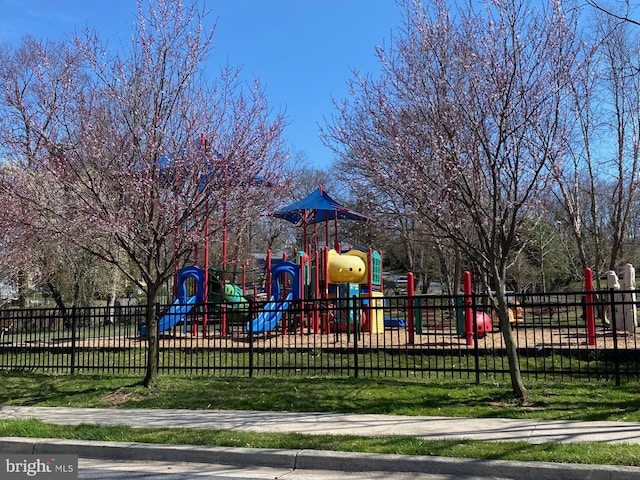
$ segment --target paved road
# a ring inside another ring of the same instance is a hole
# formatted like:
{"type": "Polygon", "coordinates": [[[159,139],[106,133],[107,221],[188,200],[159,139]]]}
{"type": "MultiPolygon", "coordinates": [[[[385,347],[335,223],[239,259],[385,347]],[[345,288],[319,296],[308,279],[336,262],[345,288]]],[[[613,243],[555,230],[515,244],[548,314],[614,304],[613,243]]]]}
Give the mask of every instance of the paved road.
{"type": "Polygon", "coordinates": [[[458,475],[430,475],[422,473],[374,472],[363,472],[359,473],[322,470],[296,470],[277,468],[221,465],[217,464],[150,462],[116,462],[104,460],[80,459],[79,464],[80,469],[78,478],[84,480],[182,480],[186,478],[228,480],[272,480],[276,479],[289,480],[418,480],[511,480],[504,477],[462,477],[458,475]]]}

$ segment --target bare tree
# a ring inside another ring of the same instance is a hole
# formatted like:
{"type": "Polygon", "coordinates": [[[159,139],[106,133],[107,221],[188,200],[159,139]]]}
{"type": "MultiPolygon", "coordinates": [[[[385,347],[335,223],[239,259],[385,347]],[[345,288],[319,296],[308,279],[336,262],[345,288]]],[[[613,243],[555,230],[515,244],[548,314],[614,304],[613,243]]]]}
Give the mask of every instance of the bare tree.
{"type": "Polygon", "coordinates": [[[474,258],[494,297],[508,356],[513,394],[525,401],[528,394],[521,377],[517,350],[511,334],[506,295],[507,270],[517,255],[516,244],[523,223],[535,215],[538,196],[549,185],[549,161],[562,153],[566,124],[562,107],[566,94],[566,77],[577,74],[574,10],[564,10],[558,1],[543,10],[535,9],[525,1],[490,1],[481,9],[471,2],[463,9],[451,12],[444,1],[427,2],[401,1],[405,16],[402,30],[392,46],[379,50],[384,72],[379,80],[357,77],[353,82],[353,101],[337,104],[338,113],[325,132],[325,137],[350,166],[365,169],[369,183],[395,189],[432,227],[437,236],[454,242],[466,258],[474,258]]]}
{"type": "Polygon", "coordinates": [[[598,101],[594,98],[597,84],[597,72],[592,63],[588,61],[587,74],[569,79],[575,123],[567,140],[567,149],[563,157],[552,159],[552,170],[555,184],[550,196],[544,206],[551,211],[557,210],[551,204],[559,205],[562,212],[558,212],[557,221],[567,226],[575,244],[580,265],[580,276],[588,266],[594,267],[598,273],[603,269],[604,236],[598,221],[600,215],[597,188],[598,181],[597,177],[598,167],[593,142],[598,126],[594,105],[598,101]],[[590,237],[590,242],[585,241],[585,236],[590,237]]]}
{"type": "Polygon", "coordinates": [[[589,58],[589,74],[571,79],[572,104],[567,107],[575,112],[576,123],[574,136],[568,138],[568,148],[564,157],[555,159],[554,172],[556,184],[553,190],[563,210],[563,218],[573,235],[583,271],[586,267],[594,268],[598,279],[606,270],[614,270],[623,262],[628,261],[626,244],[628,243],[634,208],[638,195],[640,121],[638,115],[640,93],[638,79],[638,53],[629,23],[620,21],[620,17],[598,10],[595,16],[594,51],[589,58]]]}
{"type": "Polygon", "coordinates": [[[586,0],[586,4],[603,13],[617,20],[630,23],[636,25],[640,25],[640,21],[632,17],[630,13],[632,7],[629,0],[616,0],[614,4],[616,8],[611,8],[607,5],[605,6],[604,2],[600,2],[593,0],[586,0]]]}
{"type": "Polygon", "coordinates": [[[598,168],[609,193],[605,199],[610,208],[607,228],[610,238],[608,269],[613,271],[623,250],[623,244],[626,239],[629,222],[633,212],[632,208],[638,193],[640,168],[640,78],[638,74],[639,56],[625,24],[618,24],[609,17],[603,17],[600,23],[602,40],[600,52],[604,96],[604,101],[607,106],[603,116],[606,120],[604,126],[615,139],[611,146],[612,153],[609,157],[602,160],[603,168],[598,168]]]}

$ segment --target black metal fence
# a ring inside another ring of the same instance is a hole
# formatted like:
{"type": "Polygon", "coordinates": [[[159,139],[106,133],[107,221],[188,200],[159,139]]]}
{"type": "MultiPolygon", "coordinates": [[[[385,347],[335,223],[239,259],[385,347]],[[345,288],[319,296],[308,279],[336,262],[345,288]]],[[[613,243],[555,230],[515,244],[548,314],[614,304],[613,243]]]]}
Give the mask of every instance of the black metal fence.
{"type": "MultiPolygon", "coordinates": [[[[509,370],[504,337],[489,298],[480,294],[469,297],[437,295],[417,296],[370,297],[366,296],[340,299],[294,301],[269,303],[180,305],[156,306],[160,326],[158,355],[161,373],[248,376],[265,375],[372,376],[466,378],[480,382],[508,376],[509,370]],[[466,309],[471,309],[472,330],[468,327],[466,309]]],[[[635,292],[606,291],[590,297],[583,292],[555,294],[510,295],[508,308],[513,339],[520,357],[520,368],[525,378],[548,379],[612,379],[617,382],[638,377],[640,373],[635,292]],[[590,334],[586,324],[587,306],[593,307],[596,319],[595,329],[590,334]]],[[[65,373],[145,374],[149,343],[144,333],[145,305],[107,308],[44,309],[0,309],[0,370],[32,370],[65,373]]]]}

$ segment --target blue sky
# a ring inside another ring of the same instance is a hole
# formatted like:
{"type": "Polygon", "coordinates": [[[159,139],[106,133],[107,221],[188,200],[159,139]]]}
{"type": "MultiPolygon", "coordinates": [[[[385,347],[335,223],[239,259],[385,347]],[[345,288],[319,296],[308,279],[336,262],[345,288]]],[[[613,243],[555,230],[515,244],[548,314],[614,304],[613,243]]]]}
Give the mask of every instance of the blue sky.
{"type": "MultiPolygon", "coordinates": [[[[374,48],[388,40],[400,23],[400,13],[394,0],[207,0],[206,5],[211,11],[211,18],[217,22],[211,66],[215,72],[218,66],[227,62],[240,66],[247,80],[257,75],[265,88],[270,103],[275,109],[285,108],[290,125],[286,132],[291,150],[305,152],[311,163],[326,167],[332,159],[332,152],[324,146],[318,137],[318,126],[334,113],[331,97],[342,98],[347,96],[347,84],[352,69],[374,74],[380,71],[374,48]]],[[[0,0],[0,43],[17,43],[25,33],[38,38],[62,39],[87,26],[96,30],[114,46],[128,38],[136,13],[136,0],[0,0]]]]}

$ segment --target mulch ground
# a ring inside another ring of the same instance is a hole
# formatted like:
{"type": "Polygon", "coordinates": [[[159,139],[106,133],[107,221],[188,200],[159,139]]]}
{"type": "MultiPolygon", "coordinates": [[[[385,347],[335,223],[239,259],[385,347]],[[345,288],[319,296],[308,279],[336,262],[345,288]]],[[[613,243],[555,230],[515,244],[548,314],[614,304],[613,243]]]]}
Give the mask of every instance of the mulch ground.
{"type": "MultiPolygon", "coordinates": [[[[160,348],[208,348],[247,349],[251,346],[255,349],[302,349],[317,348],[338,349],[355,347],[369,349],[459,349],[472,348],[474,345],[468,345],[466,337],[459,335],[452,327],[426,329],[411,336],[405,327],[387,328],[381,333],[376,334],[362,333],[311,333],[299,330],[285,334],[279,330],[263,334],[255,334],[252,339],[240,328],[229,328],[225,336],[218,330],[211,331],[205,338],[199,330],[195,336],[192,332],[184,333],[177,328],[175,332],[163,333],[160,338],[160,348]]],[[[585,327],[560,327],[517,325],[513,329],[513,337],[518,347],[539,349],[548,348],[586,348],[609,349],[614,348],[614,331],[600,327],[596,328],[595,345],[589,345],[585,327]]],[[[75,348],[125,348],[146,347],[147,340],[139,337],[97,337],[93,338],[76,339],[75,348]]],[[[624,332],[616,332],[617,347],[623,349],[637,349],[640,345],[640,330],[634,333],[624,332]]],[[[477,340],[479,348],[492,350],[505,347],[502,334],[496,330],[477,340]]],[[[66,348],[71,347],[71,339],[52,342],[30,342],[28,346],[66,348]]],[[[5,347],[18,345],[4,343],[5,347]]]]}

